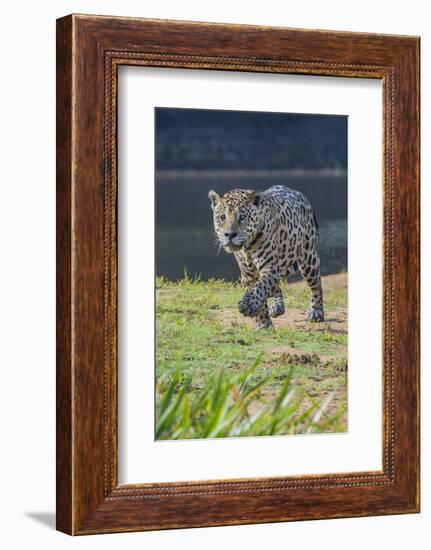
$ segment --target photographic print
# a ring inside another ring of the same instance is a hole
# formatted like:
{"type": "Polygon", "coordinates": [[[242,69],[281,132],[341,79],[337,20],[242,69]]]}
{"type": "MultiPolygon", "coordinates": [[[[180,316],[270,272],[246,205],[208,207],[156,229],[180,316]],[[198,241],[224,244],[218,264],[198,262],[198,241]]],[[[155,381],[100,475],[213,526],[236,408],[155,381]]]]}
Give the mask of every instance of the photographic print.
{"type": "Polygon", "coordinates": [[[348,273],[347,250],[347,116],[336,115],[155,108],[155,170],[156,330],[155,439],[162,440],[347,432],[347,345],[348,339],[347,306],[348,273]]]}

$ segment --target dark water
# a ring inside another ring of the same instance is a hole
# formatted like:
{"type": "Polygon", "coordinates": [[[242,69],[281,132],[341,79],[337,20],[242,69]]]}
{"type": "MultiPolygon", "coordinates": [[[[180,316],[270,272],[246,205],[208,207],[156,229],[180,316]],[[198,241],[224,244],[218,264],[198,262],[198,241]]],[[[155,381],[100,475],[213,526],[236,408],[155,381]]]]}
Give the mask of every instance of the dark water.
{"type": "Polygon", "coordinates": [[[222,278],[228,280],[238,279],[239,272],[233,255],[227,254],[216,245],[212,219],[212,214],[207,197],[208,191],[212,188],[222,192],[235,188],[262,189],[281,184],[302,191],[309,199],[319,220],[320,234],[318,249],[321,260],[321,270],[323,275],[347,271],[347,182],[345,176],[335,176],[321,175],[288,177],[288,183],[284,177],[254,176],[217,177],[215,173],[199,177],[195,174],[158,174],[156,178],[156,273],[172,280],[181,279],[186,271],[189,276],[200,276],[203,281],[212,278],[222,278]]]}
{"type": "MultiPolygon", "coordinates": [[[[220,278],[228,280],[233,280],[239,278],[239,271],[233,255],[228,254],[221,249],[218,254],[218,246],[214,245],[213,232],[211,228],[197,227],[199,228],[167,228],[159,231],[158,242],[157,275],[163,275],[172,281],[184,277],[185,270],[189,276],[200,276],[203,281],[209,278],[220,278]]],[[[347,222],[343,220],[323,220],[320,225],[320,237],[318,249],[320,254],[322,275],[330,274],[347,271],[347,222]]]]}

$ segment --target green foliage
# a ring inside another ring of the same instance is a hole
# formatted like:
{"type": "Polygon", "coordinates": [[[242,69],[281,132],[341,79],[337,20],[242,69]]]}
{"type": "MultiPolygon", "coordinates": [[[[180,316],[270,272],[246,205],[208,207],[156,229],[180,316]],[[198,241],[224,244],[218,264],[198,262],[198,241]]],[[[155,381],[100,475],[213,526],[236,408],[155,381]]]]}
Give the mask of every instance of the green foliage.
{"type": "Polygon", "coordinates": [[[290,368],[273,402],[269,403],[252,413],[252,403],[259,399],[261,391],[271,380],[270,376],[256,380],[252,376],[262,359],[260,355],[252,366],[244,372],[230,378],[222,367],[198,392],[192,392],[192,383],[190,377],[181,383],[180,371],[167,372],[158,379],[156,391],[159,397],[157,406],[156,439],[187,439],[252,436],[286,434],[298,434],[342,431],[342,417],[345,411],[343,406],[339,406],[335,413],[327,414],[328,407],[333,397],[333,392],[321,402],[312,400],[304,407],[304,396],[292,382],[293,368],[290,368]]]}

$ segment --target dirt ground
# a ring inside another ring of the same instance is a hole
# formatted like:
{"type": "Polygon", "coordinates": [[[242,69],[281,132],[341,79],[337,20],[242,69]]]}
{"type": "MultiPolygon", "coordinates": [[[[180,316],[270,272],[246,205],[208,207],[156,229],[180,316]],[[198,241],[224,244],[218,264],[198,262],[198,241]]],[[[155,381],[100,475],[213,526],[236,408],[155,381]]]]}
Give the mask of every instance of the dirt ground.
{"type": "MultiPolygon", "coordinates": [[[[305,388],[310,398],[317,397],[323,398],[330,393],[331,382],[339,386],[341,379],[346,382],[337,390],[334,398],[327,409],[329,414],[336,413],[340,403],[347,404],[347,361],[345,348],[339,351],[331,350],[331,354],[327,354],[322,351],[312,352],[291,345],[287,342],[266,349],[271,360],[264,362],[265,367],[270,369],[280,364],[290,364],[299,366],[304,375],[298,378],[297,383],[305,388]]],[[[348,325],[347,312],[347,307],[325,307],[325,322],[312,324],[305,320],[305,310],[287,307],[285,313],[280,317],[273,319],[274,329],[285,328],[306,333],[310,331],[340,335],[347,334],[348,325]]],[[[227,326],[231,328],[245,323],[254,329],[254,319],[242,316],[235,307],[219,313],[218,317],[227,326]]],[[[347,290],[347,273],[322,277],[323,291],[328,293],[339,290],[347,290]]],[[[262,393],[262,402],[274,400],[277,392],[277,387],[268,387],[262,393]]],[[[308,288],[304,280],[288,284],[284,293],[288,294],[290,286],[308,288]]],[[[259,408],[259,403],[254,403],[250,410],[254,414],[259,408]]],[[[304,406],[308,405],[309,401],[305,399],[304,406]]],[[[344,422],[348,421],[345,415],[344,422]]]]}

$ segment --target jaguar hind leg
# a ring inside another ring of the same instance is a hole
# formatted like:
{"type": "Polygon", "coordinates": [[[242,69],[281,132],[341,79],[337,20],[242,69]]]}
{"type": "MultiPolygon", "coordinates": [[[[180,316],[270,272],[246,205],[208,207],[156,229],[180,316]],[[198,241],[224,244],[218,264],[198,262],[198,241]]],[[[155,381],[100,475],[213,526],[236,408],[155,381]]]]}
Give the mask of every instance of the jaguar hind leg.
{"type": "Polygon", "coordinates": [[[312,322],[320,322],[324,321],[323,294],[320,272],[320,261],[317,254],[313,249],[307,257],[305,262],[300,267],[301,272],[311,291],[311,296],[310,307],[306,315],[306,320],[312,322]]]}

